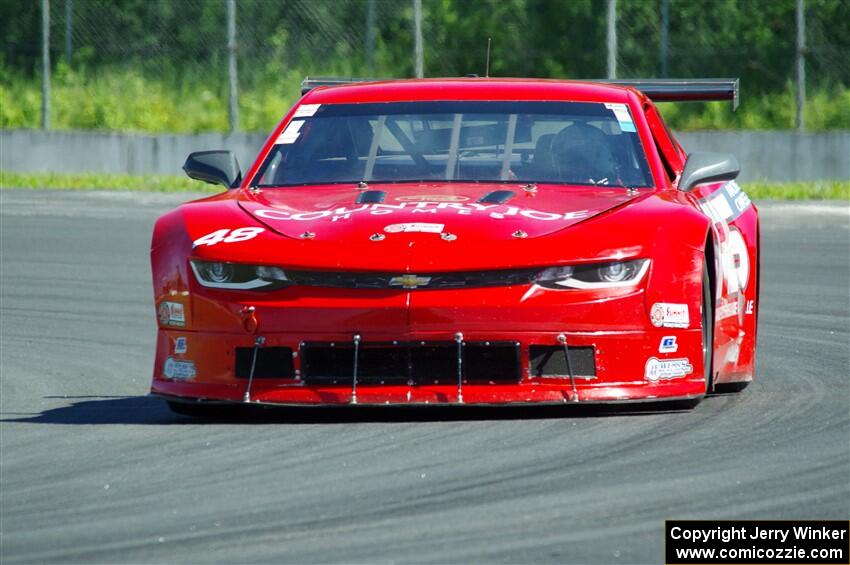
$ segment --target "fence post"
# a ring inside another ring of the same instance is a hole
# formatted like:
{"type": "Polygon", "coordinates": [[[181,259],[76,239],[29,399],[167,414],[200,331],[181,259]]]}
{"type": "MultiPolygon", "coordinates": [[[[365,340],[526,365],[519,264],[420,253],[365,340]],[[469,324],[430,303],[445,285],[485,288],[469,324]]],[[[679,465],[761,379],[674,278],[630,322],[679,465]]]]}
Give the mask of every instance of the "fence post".
{"type": "Polygon", "coordinates": [[[236,52],[237,48],[236,37],[236,5],[235,0],[227,0],[227,28],[228,40],[227,44],[228,52],[229,97],[228,111],[229,123],[229,131],[232,133],[238,130],[238,92],[237,69],[236,52]]]}
{"type": "Polygon", "coordinates": [[[73,18],[73,0],[65,0],[65,51],[66,61],[69,67],[71,65],[73,49],[72,48],[73,18]]]}
{"type": "Polygon", "coordinates": [[[797,0],[796,5],[796,25],[797,29],[796,42],[796,80],[797,84],[796,93],[796,126],[797,130],[802,131],[805,129],[804,118],[805,98],[806,94],[805,73],[806,32],[805,17],[805,0],[797,0]]]}
{"type": "Polygon", "coordinates": [[[375,38],[375,0],[368,0],[367,6],[366,23],[366,65],[369,77],[374,77],[374,60],[375,38]]]}
{"type": "Polygon", "coordinates": [[[607,79],[615,79],[617,76],[617,49],[616,10],[616,4],[617,0],[607,0],[607,79]]]}
{"type": "Polygon", "coordinates": [[[421,0],[413,0],[414,14],[414,44],[415,74],[417,78],[424,78],[424,62],[422,28],[422,7],[421,0]]]}
{"type": "Polygon", "coordinates": [[[668,53],[669,31],[669,0],[662,0],[662,20],[661,27],[660,48],[661,70],[661,77],[666,79],[668,72],[668,53]]]}
{"type": "Polygon", "coordinates": [[[41,0],[42,20],[42,93],[41,116],[41,128],[46,130],[50,128],[50,55],[49,51],[50,39],[50,25],[49,0],[41,0]]]}

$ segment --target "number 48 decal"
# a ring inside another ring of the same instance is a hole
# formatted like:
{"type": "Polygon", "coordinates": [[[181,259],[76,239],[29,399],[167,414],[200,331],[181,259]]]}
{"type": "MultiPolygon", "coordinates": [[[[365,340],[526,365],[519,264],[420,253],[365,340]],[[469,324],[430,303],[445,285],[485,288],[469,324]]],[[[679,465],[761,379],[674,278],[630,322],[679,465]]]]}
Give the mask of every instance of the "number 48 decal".
{"type": "Polygon", "coordinates": [[[249,240],[255,237],[260,233],[264,231],[264,228],[258,227],[244,227],[232,230],[226,229],[217,230],[202,237],[193,242],[193,247],[204,245],[211,246],[220,243],[228,243],[239,242],[249,240]]]}

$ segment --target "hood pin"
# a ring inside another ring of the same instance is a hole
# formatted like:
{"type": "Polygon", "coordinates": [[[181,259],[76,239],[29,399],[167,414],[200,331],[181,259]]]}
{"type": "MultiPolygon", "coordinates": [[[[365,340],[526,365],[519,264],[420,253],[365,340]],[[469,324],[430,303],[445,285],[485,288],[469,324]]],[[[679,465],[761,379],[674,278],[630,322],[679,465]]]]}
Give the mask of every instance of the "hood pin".
{"type": "Polygon", "coordinates": [[[357,185],[357,189],[363,190],[368,189],[368,184],[364,181],[360,181],[357,185]]]}
{"type": "Polygon", "coordinates": [[[528,194],[532,195],[537,193],[537,185],[533,183],[530,183],[523,186],[522,189],[524,191],[528,194]]]}
{"type": "Polygon", "coordinates": [[[513,237],[522,239],[527,237],[528,235],[525,231],[521,230],[518,230],[512,233],[513,237]]]}
{"type": "Polygon", "coordinates": [[[303,239],[314,239],[316,235],[314,232],[309,231],[305,231],[299,236],[303,239]]]}
{"type": "Polygon", "coordinates": [[[440,234],[442,239],[446,241],[453,241],[457,239],[457,235],[456,235],[452,233],[445,232],[440,234]]]}
{"type": "Polygon", "coordinates": [[[373,233],[369,238],[370,241],[380,241],[384,240],[386,236],[384,234],[378,233],[373,233]]]}

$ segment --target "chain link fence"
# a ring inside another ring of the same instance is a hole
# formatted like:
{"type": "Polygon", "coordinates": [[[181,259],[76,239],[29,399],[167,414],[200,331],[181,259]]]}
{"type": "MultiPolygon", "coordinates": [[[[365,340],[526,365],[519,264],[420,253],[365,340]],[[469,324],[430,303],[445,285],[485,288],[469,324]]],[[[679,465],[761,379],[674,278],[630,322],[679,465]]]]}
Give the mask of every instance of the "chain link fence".
{"type": "MultiPolygon", "coordinates": [[[[53,84],[78,86],[66,101],[54,87],[49,112],[57,123],[80,127],[112,123],[97,112],[175,112],[178,117],[160,127],[182,129],[181,115],[206,112],[208,117],[196,119],[188,130],[268,130],[298,96],[303,76],[415,77],[419,52],[424,76],[485,75],[561,78],[647,77],[741,77],[745,102],[763,94],[768,101],[760,112],[767,122],[788,126],[788,113],[794,114],[798,55],[805,59],[804,85],[811,96],[831,96],[850,87],[850,0],[195,0],[33,0],[18,4],[11,0],[0,0],[0,29],[4,30],[0,74],[7,101],[15,94],[14,81],[38,82],[52,74],[53,84]],[[114,93],[133,93],[134,101],[117,102],[115,108],[95,100],[88,85],[99,82],[114,93]],[[49,13],[48,73],[41,73],[43,42],[42,9],[49,13]],[[798,2],[803,4],[805,43],[798,48],[798,26],[795,18],[798,2]],[[85,105],[90,115],[78,123],[62,118],[79,107],[85,105]],[[228,36],[228,2],[234,10],[233,38],[228,36]],[[782,102],[782,109],[771,108],[771,100],[782,102]],[[417,28],[421,30],[421,49],[417,50],[417,28]],[[232,90],[237,104],[227,104],[232,90]]],[[[687,124],[687,115],[704,109],[673,110],[687,124]]],[[[4,117],[4,128],[16,122],[4,117]]]]}

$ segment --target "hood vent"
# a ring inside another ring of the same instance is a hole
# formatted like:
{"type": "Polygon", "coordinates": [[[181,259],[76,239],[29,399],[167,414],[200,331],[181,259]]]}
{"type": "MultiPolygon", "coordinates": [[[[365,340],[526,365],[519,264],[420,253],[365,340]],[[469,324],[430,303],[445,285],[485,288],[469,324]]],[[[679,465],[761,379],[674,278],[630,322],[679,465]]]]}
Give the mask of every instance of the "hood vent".
{"type": "Polygon", "coordinates": [[[383,203],[386,196],[386,192],[377,190],[367,190],[359,194],[356,200],[356,204],[368,204],[383,203]]]}
{"type": "Polygon", "coordinates": [[[515,196],[514,192],[510,190],[496,190],[488,193],[479,199],[477,203],[490,204],[504,204],[515,196]]]}

